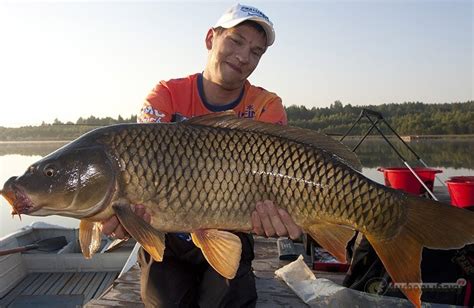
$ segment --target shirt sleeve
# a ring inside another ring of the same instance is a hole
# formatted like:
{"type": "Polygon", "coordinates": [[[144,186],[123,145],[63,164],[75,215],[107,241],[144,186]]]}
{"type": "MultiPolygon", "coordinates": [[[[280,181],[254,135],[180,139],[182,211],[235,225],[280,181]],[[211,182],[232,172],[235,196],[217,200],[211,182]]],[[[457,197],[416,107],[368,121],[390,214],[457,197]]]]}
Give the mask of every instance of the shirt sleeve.
{"type": "Polygon", "coordinates": [[[277,97],[276,98],[272,100],[263,108],[259,118],[258,120],[263,122],[267,122],[282,125],[286,125],[288,124],[287,115],[282,103],[281,98],[277,97]]]}
{"type": "Polygon", "coordinates": [[[141,123],[153,123],[170,122],[173,112],[171,96],[168,88],[161,81],[148,95],[146,98],[138,116],[137,121],[141,123]]]}

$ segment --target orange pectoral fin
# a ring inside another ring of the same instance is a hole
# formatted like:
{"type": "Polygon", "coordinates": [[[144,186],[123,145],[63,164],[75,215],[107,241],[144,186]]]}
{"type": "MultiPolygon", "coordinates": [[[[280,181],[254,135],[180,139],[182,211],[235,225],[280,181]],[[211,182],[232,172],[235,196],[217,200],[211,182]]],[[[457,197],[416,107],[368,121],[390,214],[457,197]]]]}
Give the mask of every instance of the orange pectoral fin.
{"type": "Polygon", "coordinates": [[[232,279],[235,277],[240,261],[242,249],[242,245],[240,239],[237,235],[226,231],[222,231],[214,229],[209,229],[205,230],[197,230],[192,233],[191,234],[194,244],[202,250],[204,256],[208,262],[219,274],[228,279],[232,279]]]}
{"type": "Polygon", "coordinates": [[[120,200],[113,204],[113,208],[120,222],[131,236],[140,243],[143,247],[153,258],[156,262],[162,262],[165,248],[165,234],[155,229],[149,224],[137,216],[135,214],[131,209],[129,203],[120,200]]]}
{"type": "Polygon", "coordinates": [[[101,242],[101,238],[99,224],[95,222],[91,222],[86,220],[81,220],[79,228],[79,241],[82,253],[83,253],[84,257],[88,259],[92,257],[92,256],[100,247],[101,242]]]}

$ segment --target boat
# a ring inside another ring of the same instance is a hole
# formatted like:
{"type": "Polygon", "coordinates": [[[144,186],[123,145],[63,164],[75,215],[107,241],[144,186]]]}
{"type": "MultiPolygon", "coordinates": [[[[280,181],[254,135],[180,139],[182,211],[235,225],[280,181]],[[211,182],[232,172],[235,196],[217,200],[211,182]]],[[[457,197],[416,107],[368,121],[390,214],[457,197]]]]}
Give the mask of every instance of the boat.
{"type": "Polygon", "coordinates": [[[26,250],[6,255],[0,257],[0,307],[79,307],[99,296],[112,285],[130,254],[136,242],[132,239],[117,245],[118,242],[102,236],[100,250],[91,259],[87,259],[81,254],[78,238],[79,230],[75,228],[67,228],[40,222],[36,222],[0,239],[0,251],[21,247],[30,247],[26,250]],[[35,243],[49,243],[47,249],[35,248],[35,243]]]}

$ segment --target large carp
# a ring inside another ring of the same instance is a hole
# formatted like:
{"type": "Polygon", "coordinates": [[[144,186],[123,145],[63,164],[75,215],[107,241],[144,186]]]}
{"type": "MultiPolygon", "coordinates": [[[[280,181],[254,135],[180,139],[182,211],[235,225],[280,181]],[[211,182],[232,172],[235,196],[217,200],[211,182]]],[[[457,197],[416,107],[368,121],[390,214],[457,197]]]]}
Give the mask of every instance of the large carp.
{"type": "MultiPolygon", "coordinates": [[[[42,216],[56,214],[80,219],[80,244],[85,256],[90,257],[98,247],[100,233],[97,223],[115,214],[126,229],[157,261],[161,261],[165,247],[164,234],[168,232],[190,232],[194,242],[201,250],[212,267],[224,277],[233,278],[239,264],[241,249],[239,237],[225,230],[251,231],[251,214],[257,202],[269,199],[287,210],[297,224],[340,260],[345,260],[345,246],[356,230],[362,232],[373,246],[395,283],[421,283],[420,267],[422,247],[445,249],[459,248],[474,241],[474,213],[422,198],[407,195],[371,181],[358,172],[359,162],[353,153],[329,137],[307,130],[239,119],[228,113],[218,113],[194,118],[186,122],[170,124],[125,124],[100,128],[86,134],[45,157],[28,168],[23,176],[9,178],[1,192],[13,207],[13,213],[42,216]],[[134,215],[129,204],[143,204],[152,218],[150,224],[134,215]]],[[[416,305],[420,306],[421,288],[402,288],[403,293],[416,305]]]]}

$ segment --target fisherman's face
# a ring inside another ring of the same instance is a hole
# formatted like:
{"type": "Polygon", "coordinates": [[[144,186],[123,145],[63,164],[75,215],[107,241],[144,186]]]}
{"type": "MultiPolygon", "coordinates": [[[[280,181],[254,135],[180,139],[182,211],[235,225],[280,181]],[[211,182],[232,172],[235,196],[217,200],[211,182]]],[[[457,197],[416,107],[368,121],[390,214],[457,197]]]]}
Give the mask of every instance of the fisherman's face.
{"type": "Polygon", "coordinates": [[[226,30],[218,34],[214,29],[210,29],[206,37],[206,45],[209,51],[208,60],[206,68],[206,77],[225,88],[229,90],[238,89],[242,87],[250,74],[254,71],[258,64],[260,59],[266,50],[266,39],[265,34],[260,32],[248,24],[243,24],[226,30]]]}

